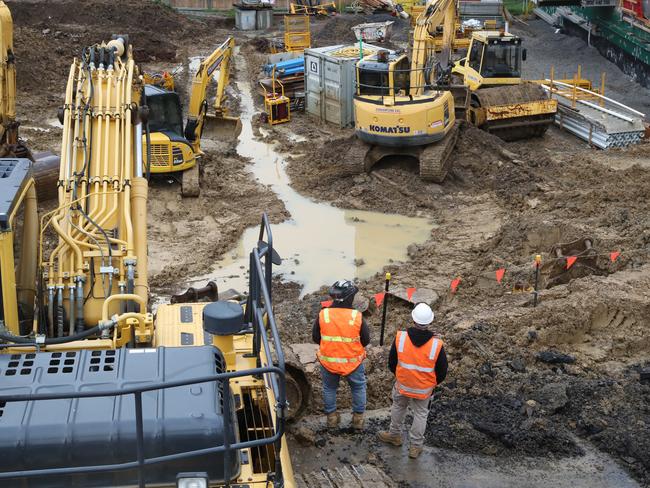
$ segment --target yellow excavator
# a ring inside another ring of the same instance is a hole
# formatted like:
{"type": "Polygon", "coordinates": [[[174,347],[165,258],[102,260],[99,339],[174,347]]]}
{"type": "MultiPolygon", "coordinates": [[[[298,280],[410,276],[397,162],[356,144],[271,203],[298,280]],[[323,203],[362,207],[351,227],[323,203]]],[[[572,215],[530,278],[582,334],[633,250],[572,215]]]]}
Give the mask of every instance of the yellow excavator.
{"type": "Polygon", "coordinates": [[[410,60],[406,54],[381,51],[376,55],[359,61],[357,65],[357,93],[354,100],[356,140],[347,157],[349,164],[359,167],[359,161],[363,161],[363,169],[368,172],[376,162],[387,156],[411,156],[418,159],[420,176],[424,179],[440,183],[444,180],[449,170],[450,155],[457,141],[458,131],[455,115],[454,97],[447,85],[446,79],[450,69],[450,50],[455,24],[455,0],[428,0],[426,7],[416,21],[410,60]],[[439,26],[442,26],[445,48],[439,56],[435,53],[434,37],[439,26]]]}
{"type": "Polygon", "coordinates": [[[230,37],[201,62],[192,78],[191,91],[187,120],[184,127],[181,102],[178,93],[169,88],[174,86],[170,75],[158,77],[150,76],[144,78],[152,81],[145,85],[145,100],[149,109],[147,134],[143,135],[146,171],[155,174],[165,174],[182,172],[181,183],[183,197],[199,196],[199,169],[198,162],[203,153],[201,149],[201,139],[203,135],[222,137],[226,136],[235,137],[241,130],[241,123],[238,117],[228,116],[225,104],[225,88],[228,84],[230,73],[230,65],[235,45],[234,38],[230,37]],[[217,82],[215,99],[212,105],[212,113],[208,109],[208,89],[215,78],[217,82]]]}
{"type": "Polygon", "coordinates": [[[37,163],[35,167],[35,176],[38,181],[39,198],[44,200],[56,197],[55,186],[55,176],[59,163],[59,158],[50,152],[32,153],[19,136],[19,123],[16,118],[16,60],[13,43],[13,21],[8,6],[0,0],[0,143],[0,157],[14,157],[27,158],[37,163]]]}
{"type": "Polygon", "coordinates": [[[557,101],[550,98],[540,84],[523,81],[521,77],[522,62],[526,60],[526,50],[522,48],[521,38],[504,31],[483,30],[473,32],[466,57],[455,63],[452,74],[471,90],[471,98],[466,114],[468,122],[498,136],[506,141],[510,141],[543,135],[554,120],[557,109],[557,101]]]}
{"type": "Polygon", "coordinates": [[[70,67],[63,109],[62,155],[57,185],[58,206],[39,220],[31,161],[24,158],[0,158],[0,485],[8,487],[228,487],[295,487],[284,431],[287,412],[287,385],[284,355],[273,313],[271,286],[273,264],[278,262],[267,217],[263,217],[258,244],[250,253],[249,290],[245,299],[159,305],[155,319],[148,308],[147,249],[147,186],[141,148],[141,127],[147,115],[143,105],[144,83],[127,36],[120,35],[107,42],[87,47],[70,67]]]}

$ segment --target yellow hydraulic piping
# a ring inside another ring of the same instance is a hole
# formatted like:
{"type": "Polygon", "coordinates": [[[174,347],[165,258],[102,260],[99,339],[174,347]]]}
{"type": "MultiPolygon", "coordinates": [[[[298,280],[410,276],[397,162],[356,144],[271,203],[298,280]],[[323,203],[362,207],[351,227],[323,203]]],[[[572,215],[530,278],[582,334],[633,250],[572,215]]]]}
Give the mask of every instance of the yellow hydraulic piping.
{"type": "MultiPolygon", "coordinates": [[[[76,259],[76,262],[74,266],[75,271],[77,276],[83,276],[83,260],[82,253],[78,246],[74,242],[69,235],[66,234],[60,226],[56,216],[52,220],[52,225],[54,229],[65,242],[66,242],[73,252],[76,259]]],[[[58,271],[61,273],[61,270],[58,271]]]]}
{"type": "Polygon", "coordinates": [[[104,300],[102,307],[102,320],[108,320],[110,316],[109,315],[109,307],[111,303],[118,300],[123,301],[136,301],[141,306],[141,310],[140,314],[146,314],[146,303],[144,299],[140,296],[136,294],[125,294],[115,294],[108,297],[104,300]]]}
{"type": "MultiPolygon", "coordinates": [[[[125,134],[124,163],[124,181],[131,181],[133,168],[133,156],[131,148],[133,135],[132,118],[132,106],[131,91],[127,89],[125,94],[126,98],[124,106],[126,123],[125,134]]],[[[134,241],[132,221],[131,217],[130,184],[125,184],[124,189],[123,207],[127,248],[127,257],[134,257],[134,241]]],[[[127,88],[132,86],[133,81],[134,61],[129,58],[127,69],[127,88]]]]}

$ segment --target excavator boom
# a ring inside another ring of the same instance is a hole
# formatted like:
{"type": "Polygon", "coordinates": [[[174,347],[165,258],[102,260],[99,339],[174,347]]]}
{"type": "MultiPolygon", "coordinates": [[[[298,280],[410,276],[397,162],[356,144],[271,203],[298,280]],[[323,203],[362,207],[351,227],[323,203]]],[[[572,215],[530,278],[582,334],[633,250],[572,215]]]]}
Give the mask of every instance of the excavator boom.
{"type": "Polygon", "coordinates": [[[229,37],[201,62],[194,76],[192,81],[187,123],[185,130],[185,137],[194,144],[196,152],[200,152],[200,141],[202,136],[218,138],[226,134],[232,137],[233,131],[236,137],[241,131],[241,123],[238,117],[228,116],[228,111],[224,104],[226,98],[225,90],[230,78],[230,65],[235,46],[234,37],[229,37]],[[213,112],[208,111],[208,89],[212,80],[216,81],[216,92],[214,102],[212,106],[213,112]]]}

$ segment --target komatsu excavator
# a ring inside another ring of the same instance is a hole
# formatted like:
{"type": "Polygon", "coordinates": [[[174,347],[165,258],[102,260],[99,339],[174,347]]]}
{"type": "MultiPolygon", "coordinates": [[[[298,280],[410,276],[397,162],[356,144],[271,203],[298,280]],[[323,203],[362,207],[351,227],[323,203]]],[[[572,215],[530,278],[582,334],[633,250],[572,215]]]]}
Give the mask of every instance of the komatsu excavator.
{"type": "Polygon", "coordinates": [[[54,198],[56,194],[55,189],[55,180],[54,176],[59,165],[59,158],[52,153],[46,152],[33,154],[19,136],[19,123],[16,118],[16,59],[13,44],[13,22],[11,14],[6,4],[0,0],[0,142],[0,157],[14,157],[27,158],[38,163],[35,168],[35,175],[38,180],[39,198],[44,199],[54,198]]]}
{"type": "Polygon", "coordinates": [[[241,123],[238,117],[228,116],[225,104],[225,88],[228,84],[230,72],[230,64],[235,44],[234,38],[230,37],[220,45],[207,57],[202,61],[192,79],[191,92],[187,120],[183,128],[182,106],[177,92],[163,88],[170,85],[170,76],[162,78],[163,86],[154,83],[145,85],[146,104],[149,108],[148,127],[150,137],[149,146],[144,142],[147,171],[154,174],[182,172],[181,183],[183,196],[199,196],[199,160],[203,153],[201,149],[201,139],[204,134],[219,137],[229,133],[230,137],[235,137],[241,130],[241,123]],[[213,112],[208,112],[208,87],[218,73],[213,112]]]}
{"type": "Polygon", "coordinates": [[[357,62],[357,93],[354,100],[356,141],[347,157],[349,163],[369,171],[376,162],[387,156],[411,156],[419,159],[419,169],[421,178],[441,183],[449,171],[450,155],[457,141],[458,127],[455,117],[454,95],[446,86],[450,68],[450,49],[456,18],[454,0],[428,0],[425,10],[421,13],[416,22],[410,59],[404,54],[381,51],[375,56],[357,62]],[[442,26],[445,48],[440,55],[436,55],[434,37],[439,26],[442,26]]]}
{"type": "Polygon", "coordinates": [[[287,411],[285,359],[273,313],[271,289],[272,265],[278,262],[267,217],[263,216],[258,245],[250,252],[249,289],[245,300],[159,305],[155,319],[149,311],[147,269],[147,186],[140,144],[146,112],[143,108],[144,84],[126,35],[118,35],[108,42],[87,47],[70,68],[62,113],[63,127],[57,208],[38,219],[31,161],[24,158],[0,158],[0,460],[0,487],[228,487],[294,487],[295,483],[284,434],[287,411]]]}
{"type": "Polygon", "coordinates": [[[455,63],[452,73],[462,81],[471,91],[471,99],[466,115],[469,123],[494,134],[505,140],[510,141],[543,135],[554,120],[557,110],[557,101],[550,98],[540,84],[523,81],[521,75],[522,62],[526,60],[526,50],[522,48],[521,38],[504,31],[483,31],[473,31],[466,57],[455,63]]]}

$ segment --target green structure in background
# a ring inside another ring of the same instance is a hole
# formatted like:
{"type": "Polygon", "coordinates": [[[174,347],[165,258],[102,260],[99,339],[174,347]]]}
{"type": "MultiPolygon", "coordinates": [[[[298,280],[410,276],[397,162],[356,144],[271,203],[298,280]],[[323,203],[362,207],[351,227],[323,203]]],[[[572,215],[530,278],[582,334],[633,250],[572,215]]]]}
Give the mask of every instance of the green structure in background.
{"type": "Polygon", "coordinates": [[[650,87],[650,18],[650,2],[636,3],[646,8],[635,12],[625,8],[625,4],[595,6],[593,0],[571,1],[538,0],[538,7],[534,12],[551,24],[561,26],[569,33],[582,37],[591,45],[597,48],[602,55],[619,66],[627,74],[644,86],[650,87]]]}

